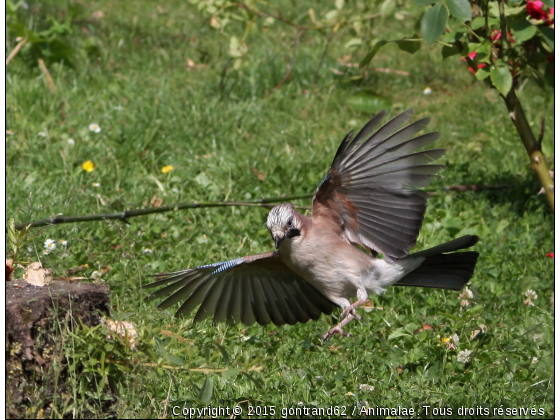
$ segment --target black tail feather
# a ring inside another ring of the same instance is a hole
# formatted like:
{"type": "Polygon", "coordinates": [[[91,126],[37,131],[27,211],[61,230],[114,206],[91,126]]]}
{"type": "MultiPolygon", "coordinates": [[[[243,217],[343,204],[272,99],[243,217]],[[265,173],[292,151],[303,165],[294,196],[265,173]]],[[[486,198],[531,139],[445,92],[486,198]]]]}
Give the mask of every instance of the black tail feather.
{"type": "Polygon", "coordinates": [[[479,254],[472,251],[447,254],[441,252],[449,252],[470,247],[477,243],[478,237],[469,235],[454,240],[436,247],[411,255],[410,257],[424,256],[426,259],[419,267],[407,275],[395,285],[438,288],[453,290],[461,290],[464,286],[472,278],[479,254]]]}

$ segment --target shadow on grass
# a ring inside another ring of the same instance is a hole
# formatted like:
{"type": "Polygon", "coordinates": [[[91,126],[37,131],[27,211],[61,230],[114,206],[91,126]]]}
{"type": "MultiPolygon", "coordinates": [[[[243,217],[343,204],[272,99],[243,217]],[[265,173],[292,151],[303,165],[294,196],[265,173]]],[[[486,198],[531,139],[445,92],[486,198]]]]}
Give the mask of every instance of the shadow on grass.
{"type": "Polygon", "coordinates": [[[472,165],[468,163],[459,165],[452,165],[447,168],[452,172],[462,174],[466,178],[464,184],[474,185],[503,186],[508,186],[507,188],[480,190],[476,192],[477,198],[499,206],[504,205],[509,206],[509,209],[520,216],[527,212],[543,212],[550,213],[550,208],[544,195],[537,195],[541,186],[534,172],[529,169],[522,174],[514,174],[510,172],[488,174],[487,172],[480,171],[472,172],[472,165]]]}

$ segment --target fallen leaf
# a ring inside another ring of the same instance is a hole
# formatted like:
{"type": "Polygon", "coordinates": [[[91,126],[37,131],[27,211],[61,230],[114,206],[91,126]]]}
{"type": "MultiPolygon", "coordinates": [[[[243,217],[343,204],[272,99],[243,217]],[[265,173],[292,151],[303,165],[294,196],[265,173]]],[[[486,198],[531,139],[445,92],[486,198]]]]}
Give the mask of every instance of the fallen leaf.
{"type": "Polygon", "coordinates": [[[474,330],[471,334],[470,337],[470,339],[471,341],[478,336],[481,332],[481,330],[479,329],[474,330]]]}
{"type": "Polygon", "coordinates": [[[426,323],[424,323],[423,322],[422,327],[418,328],[420,329],[415,330],[413,334],[416,335],[423,331],[432,330],[434,330],[433,326],[430,325],[426,323]]]}
{"type": "Polygon", "coordinates": [[[88,264],[83,264],[79,266],[79,267],[66,270],[67,275],[70,276],[77,273],[85,270],[89,268],[88,264]]]}
{"type": "Polygon", "coordinates": [[[42,287],[51,283],[53,279],[51,270],[42,269],[42,264],[39,262],[32,262],[28,267],[26,271],[23,276],[27,283],[40,287],[42,287]]]}
{"type": "Polygon", "coordinates": [[[187,339],[176,334],[171,331],[167,330],[161,330],[159,335],[163,335],[167,336],[171,338],[175,338],[180,341],[185,343],[194,344],[196,340],[192,339],[187,339]]]}
{"type": "Polygon", "coordinates": [[[337,62],[342,64],[346,63],[350,61],[352,57],[351,55],[345,55],[338,59],[337,62]]]}
{"type": "Polygon", "coordinates": [[[152,198],[151,203],[152,206],[156,208],[161,207],[161,206],[163,203],[163,199],[158,197],[155,194],[152,198]]]}
{"type": "MultiPolygon", "coordinates": [[[[115,333],[122,339],[127,339],[131,349],[134,349],[136,346],[136,339],[138,338],[138,334],[134,326],[131,322],[125,321],[118,321],[105,318],[104,323],[109,331],[115,333]]],[[[110,333],[108,336],[109,339],[113,339],[113,337],[110,333]]]]}
{"type": "Polygon", "coordinates": [[[6,259],[6,281],[11,281],[11,275],[14,270],[13,265],[13,260],[11,259],[6,259]]]}
{"type": "Polygon", "coordinates": [[[91,18],[90,21],[92,23],[97,21],[101,19],[103,16],[104,15],[102,11],[98,10],[93,13],[91,18]]]}
{"type": "Polygon", "coordinates": [[[58,277],[53,280],[58,281],[64,281],[70,283],[74,283],[80,280],[84,280],[89,279],[86,277],[58,277]]]}
{"type": "Polygon", "coordinates": [[[260,181],[264,181],[265,179],[265,175],[264,175],[257,170],[256,168],[252,167],[250,167],[250,168],[253,173],[260,181]]]}

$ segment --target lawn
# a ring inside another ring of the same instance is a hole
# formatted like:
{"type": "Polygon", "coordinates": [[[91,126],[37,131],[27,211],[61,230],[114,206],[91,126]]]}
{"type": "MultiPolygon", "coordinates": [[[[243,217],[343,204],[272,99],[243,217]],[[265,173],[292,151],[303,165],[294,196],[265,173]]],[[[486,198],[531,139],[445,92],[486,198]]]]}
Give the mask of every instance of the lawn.
{"type": "MultiPolygon", "coordinates": [[[[108,399],[119,417],[150,418],[172,417],[174,409],[241,406],[244,416],[265,417],[295,416],[293,409],[340,407],[331,417],[360,417],[362,408],[407,408],[415,412],[369,412],[373,417],[452,418],[472,408],[464,417],[526,418],[554,416],[554,327],[553,258],[553,215],[528,164],[528,158],[498,94],[473,78],[457,55],[442,62],[438,48],[425,46],[413,56],[390,44],[378,53],[366,74],[354,65],[368,52],[366,44],[352,46],[353,39],[394,38],[414,33],[415,15],[358,22],[336,31],[323,58],[330,30],[309,30],[302,34],[293,50],[296,29],[278,20],[259,18],[247,26],[234,20],[219,31],[207,12],[188,2],[168,1],[66,3],[50,1],[17,11],[22,21],[41,26],[50,13],[62,22],[69,7],[81,7],[68,39],[76,49],[72,63],[46,62],[55,91],[29,51],[23,49],[8,65],[6,74],[6,207],[7,217],[23,223],[55,215],[82,215],[194,201],[242,201],[285,195],[313,193],[328,169],[338,145],[348,131],[359,129],[372,115],[353,106],[352,98],[374,97],[393,115],[413,107],[415,119],[431,117],[429,129],[442,133],[436,146],[448,149],[441,161],[448,167],[430,186],[431,197],[416,249],[420,250],[465,234],[479,234],[479,261],[470,288],[474,295],[464,307],[457,292],[393,287],[359,311],[366,321],[347,325],[354,338],[335,337],[323,344],[319,337],[337,322],[338,314],[296,326],[225,325],[174,318],[174,310],[159,310],[142,286],[152,280],[147,276],[274,249],[265,224],[268,207],[197,208],[128,219],[129,225],[113,219],[30,229],[22,244],[21,264],[39,260],[60,277],[68,270],[88,263],[84,276],[99,275],[111,289],[112,318],[133,323],[139,335],[132,349],[126,340],[110,339],[105,327],[80,327],[65,333],[63,352],[67,361],[67,395],[52,399],[40,388],[31,399],[29,418],[51,404],[53,417],[109,416],[103,401],[108,399]],[[499,185],[507,188],[448,192],[449,185],[499,185]],[[249,48],[238,61],[232,35],[249,48]],[[472,350],[469,363],[458,362],[459,351],[472,350]],[[531,306],[524,303],[528,289],[539,295],[531,306]],[[542,409],[534,415],[496,409],[542,409]],[[56,249],[44,255],[45,240],[56,240],[56,249]],[[445,339],[458,335],[457,349],[449,349],[445,339]],[[291,77],[282,83],[287,67],[292,61],[291,77]],[[93,172],[82,169],[85,161],[93,162],[93,172]],[[95,122],[100,132],[88,129],[95,122]]],[[[543,146],[546,156],[553,156],[554,97],[550,90],[543,91],[529,80],[517,91],[536,134],[545,115],[547,123],[543,146]]],[[[287,19],[309,25],[309,8],[319,18],[335,8],[329,1],[274,1],[287,19]]],[[[365,13],[363,2],[350,1],[344,7],[365,13]]],[[[275,9],[254,1],[254,7],[274,13],[275,9]]],[[[310,206],[310,198],[293,201],[295,205],[310,206]]],[[[9,51],[18,42],[8,38],[9,51]]]]}

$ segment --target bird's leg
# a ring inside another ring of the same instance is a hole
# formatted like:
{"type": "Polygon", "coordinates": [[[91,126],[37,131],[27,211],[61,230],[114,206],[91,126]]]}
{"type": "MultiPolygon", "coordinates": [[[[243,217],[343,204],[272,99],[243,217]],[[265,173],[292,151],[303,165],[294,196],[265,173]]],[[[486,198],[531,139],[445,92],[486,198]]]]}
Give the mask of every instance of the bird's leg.
{"type": "Polygon", "coordinates": [[[361,321],[362,317],[356,312],[356,308],[365,303],[366,303],[366,299],[358,299],[357,301],[350,305],[344,308],[341,314],[341,318],[347,317],[347,316],[351,314],[355,318],[361,321]]]}
{"type": "Polygon", "coordinates": [[[325,341],[329,339],[332,335],[336,334],[340,334],[346,337],[352,337],[352,335],[342,329],[345,325],[355,318],[355,317],[352,313],[348,313],[344,319],[337,325],[329,330],[327,333],[322,336],[322,341],[325,341]]]}

